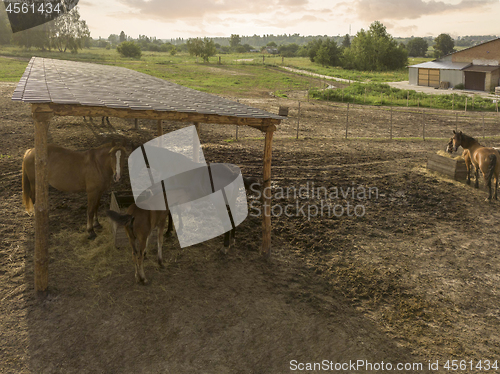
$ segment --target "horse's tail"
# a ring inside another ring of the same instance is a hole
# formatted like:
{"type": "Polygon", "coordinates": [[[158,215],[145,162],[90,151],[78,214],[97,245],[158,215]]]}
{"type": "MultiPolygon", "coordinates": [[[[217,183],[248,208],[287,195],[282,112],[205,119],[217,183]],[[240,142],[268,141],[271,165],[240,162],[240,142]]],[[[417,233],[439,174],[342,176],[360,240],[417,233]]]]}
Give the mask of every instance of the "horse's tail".
{"type": "Polygon", "coordinates": [[[490,154],[489,157],[489,164],[488,169],[486,175],[486,179],[487,185],[490,185],[496,166],[497,160],[497,156],[494,154],[490,154]]]}
{"type": "Polygon", "coordinates": [[[122,214],[112,210],[108,210],[106,213],[109,218],[116,223],[121,226],[125,226],[132,225],[134,220],[134,216],[127,214],[122,214]]]}
{"type": "Polygon", "coordinates": [[[26,169],[26,158],[30,150],[26,150],[23,160],[22,167],[22,201],[24,206],[26,210],[30,214],[34,212],[34,207],[33,202],[31,198],[32,191],[31,190],[31,184],[28,177],[26,169]]]}

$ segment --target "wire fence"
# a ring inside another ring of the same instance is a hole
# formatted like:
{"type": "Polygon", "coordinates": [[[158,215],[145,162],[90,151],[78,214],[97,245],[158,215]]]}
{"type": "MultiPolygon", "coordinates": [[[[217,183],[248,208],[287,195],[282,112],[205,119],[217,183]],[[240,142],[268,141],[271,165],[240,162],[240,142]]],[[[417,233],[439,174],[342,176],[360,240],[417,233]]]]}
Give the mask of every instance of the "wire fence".
{"type": "MultiPolygon", "coordinates": [[[[410,108],[391,106],[371,106],[348,103],[333,103],[275,98],[270,106],[262,108],[277,113],[281,111],[287,111],[288,115],[278,127],[277,137],[300,139],[312,138],[355,139],[420,139],[425,140],[438,138],[443,139],[451,137],[453,130],[459,130],[478,139],[500,137],[500,114],[495,112],[474,112],[454,111],[424,108],[410,108]]],[[[239,128],[237,135],[235,130],[234,138],[241,139],[248,137],[255,137],[255,132],[244,128],[239,128]]],[[[260,106],[254,100],[251,105],[260,106]]]]}

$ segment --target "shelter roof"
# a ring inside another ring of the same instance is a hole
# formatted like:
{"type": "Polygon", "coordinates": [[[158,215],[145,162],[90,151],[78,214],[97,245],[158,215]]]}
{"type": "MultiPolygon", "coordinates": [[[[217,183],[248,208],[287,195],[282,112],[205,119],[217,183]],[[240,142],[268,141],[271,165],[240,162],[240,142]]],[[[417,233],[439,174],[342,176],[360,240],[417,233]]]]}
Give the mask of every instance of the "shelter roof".
{"type": "Polygon", "coordinates": [[[144,111],[190,113],[214,116],[234,117],[238,118],[282,120],[283,117],[258,109],[213,95],[192,89],[142,73],[125,68],[91,63],[33,57],[30,61],[13,95],[12,100],[36,104],[50,103],[77,106],[85,106],[144,111]]]}
{"type": "Polygon", "coordinates": [[[409,66],[409,67],[422,68],[433,69],[456,70],[461,70],[467,67],[468,66],[472,64],[470,63],[460,63],[448,61],[440,61],[434,60],[436,61],[430,61],[419,64],[409,66]]]}

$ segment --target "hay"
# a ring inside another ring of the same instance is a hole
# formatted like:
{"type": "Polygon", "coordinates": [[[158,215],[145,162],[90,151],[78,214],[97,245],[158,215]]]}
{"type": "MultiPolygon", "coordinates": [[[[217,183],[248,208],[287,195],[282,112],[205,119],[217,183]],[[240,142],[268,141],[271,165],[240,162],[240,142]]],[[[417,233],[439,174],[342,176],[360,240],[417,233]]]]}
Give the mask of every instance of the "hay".
{"type": "Polygon", "coordinates": [[[52,238],[51,251],[62,254],[63,260],[67,266],[80,269],[91,276],[95,281],[114,274],[114,270],[118,269],[117,264],[131,262],[131,256],[129,251],[115,248],[110,225],[107,220],[102,220],[100,224],[104,227],[98,231],[98,235],[96,239],[92,241],[88,240],[85,227],[82,227],[78,230],[63,230],[58,233],[54,234],[52,238]]]}
{"type": "Polygon", "coordinates": [[[438,155],[449,158],[456,160],[462,159],[464,158],[460,155],[453,157],[453,154],[451,154],[445,151],[441,150],[440,150],[436,152],[438,155]]]}

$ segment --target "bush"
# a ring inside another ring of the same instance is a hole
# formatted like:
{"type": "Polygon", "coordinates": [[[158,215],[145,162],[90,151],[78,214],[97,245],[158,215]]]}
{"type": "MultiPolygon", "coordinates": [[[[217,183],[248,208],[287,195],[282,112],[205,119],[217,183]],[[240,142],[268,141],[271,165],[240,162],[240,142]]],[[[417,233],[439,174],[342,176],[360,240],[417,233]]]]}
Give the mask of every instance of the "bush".
{"type": "Polygon", "coordinates": [[[465,88],[463,83],[460,83],[456,85],[455,84],[454,89],[464,90],[463,89],[465,88]]]}
{"type": "Polygon", "coordinates": [[[117,47],[118,54],[119,53],[124,57],[129,57],[140,58],[142,54],[140,46],[135,43],[131,41],[127,41],[120,43],[117,47]]]}

